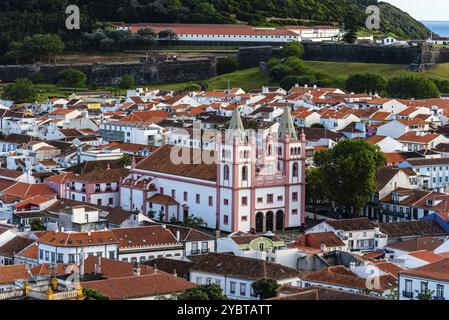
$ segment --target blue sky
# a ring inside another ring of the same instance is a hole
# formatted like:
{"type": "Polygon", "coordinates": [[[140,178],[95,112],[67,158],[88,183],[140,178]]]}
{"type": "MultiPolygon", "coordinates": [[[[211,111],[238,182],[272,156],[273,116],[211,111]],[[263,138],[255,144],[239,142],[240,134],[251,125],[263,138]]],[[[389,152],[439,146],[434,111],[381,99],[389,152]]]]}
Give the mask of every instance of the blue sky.
{"type": "Polygon", "coordinates": [[[449,21],[449,0],[382,0],[392,4],[407,12],[416,19],[420,20],[443,21],[449,21]]]}

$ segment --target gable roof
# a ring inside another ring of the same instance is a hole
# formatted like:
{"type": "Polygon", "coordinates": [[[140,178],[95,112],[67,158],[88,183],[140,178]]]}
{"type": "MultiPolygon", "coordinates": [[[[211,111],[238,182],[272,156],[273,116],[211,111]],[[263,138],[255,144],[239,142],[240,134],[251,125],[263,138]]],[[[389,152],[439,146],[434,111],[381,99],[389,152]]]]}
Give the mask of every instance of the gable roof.
{"type": "Polygon", "coordinates": [[[82,286],[89,289],[101,291],[106,296],[114,300],[119,300],[154,296],[177,293],[181,292],[190,288],[196,287],[196,285],[183,279],[171,275],[164,272],[159,271],[145,275],[114,278],[103,280],[83,282],[82,286]]]}
{"type": "Polygon", "coordinates": [[[194,152],[193,148],[176,147],[180,154],[186,154],[190,155],[189,159],[191,163],[187,164],[182,163],[176,164],[171,160],[171,154],[173,146],[167,144],[158,149],[152,154],[137,164],[136,169],[155,172],[168,174],[172,175],[211,181],[215,182],[217,178],[217,167],[215,163],[209,164],[204,163],[202,159],[202,152],[194,152]],[[197,153],[199,153],[199,159],[197,159],[197,153]],[[199,162],[199,165],[194,163],[199,162]]]}
{"type": "Polygon", "coordinates": [[[401,275],[407,275],[416,276],[438,280],[449,281],[449,272],[448,274],[449,266],[449,257],[436,262],[425,265],[424,266],[412,269],[408,269],[399,273],[401,275]]]}
{"type": "Polygon", "coordinates": [[[9,258],[13,258],[14,254],[18,253],[32,244],[35,241],[20,236],[16,236],[4,244],[0,247],[0,256],[3,256],[9,258]]]}
{"type": "Polygon", "coordinates": [[[14,265],[0,266],[0,284],[4,284],[13,283],[17,280],[27,280],[31,278],[31,274],[28,271],[28,270],[24,264],[16,264],[18,265],[14,265]]]}
{"type": "Polygon", "coordinates": [[[416,251],[423,250],[433,251],[434,250],[441,245],[444,241],[437,239],[433,237],[422,237],[414,239],[398,242],[386,246],[389,248],[410,252],[416,251]]]}
{"type": "Polygon", "coordinates": [[[5,195],[14,196],[24,198],[39,195],[46,195],[51,196],[56,195],[55,191],[45,184],[31,184],[18,182],[0,191],[5,195]]]}
{"type": "Polygon", "coordinates": [[[328,224],[336,230],[350,231],[369,230],[376,228],[376,225],[370,219],[366,218],[355,218],[351,219],[331,220],[326,220],[327,225],[328,224]]]}
{"type": "Polygon", "coordinates": [[[277,297],[269,299],[267,300],[334,300],[384,300],[381,298],[364,294],[357,293],[340,290],[318,286],[312,286],[301,288],[290,286],[284,286],[277,291],[281,294],[277,297]]]}
{"type": "Polygon", "coordinates": [[[50,245],[63,247],[66,246],[71,247],[90,246],[108,244],[113,244],[118,243],[118,241],[114,234],[110,231],[103,231],[81,232],[63,232],[47,231],[40,236],[38,242],[43,243],[50,245]]]}
{"type": "Polygon", "coordinates": [[[205,255],[189,256],[190,260],[197,263],[192,267],[192,271],[197,271],[230,276],[245,279],[250,279],[255,280],[263,278],[271,278],[276,280],[280,280],[300,277],[302,272],[295,269],[289,268],[282,265],[258,259],[236,256],[230,254],[214,253],[203,254],[205,255]]]}
{"type": "Polygon", "coordinates": [[[152,225],[154,226],[149,226],[130,228],[126,228],[112,229],[111,231],[118,240],[120,249],[127,249],[147,247],[170,246],[177,246],[181,245],[176,239],[174,235],[167,229],[162,225],[152,225]]]}
{"type": "Polygon", "coordinates": [[[379,225],[381,233],[387,234],[391,238],[400,237],[417,236],[428,236],[445,235],[447,234],[443,228],[439,224],[433,220],[429,220],[425,221],[413,221],[403,222],[381,223],[379,225]]]}
{"type": "Polygon", "coordinates": [[[443,258],[443,257],[430,251],[424,250],[419,250],[421,251],[417,251],[408,253],[409,256],[412,256],[421,260],[431,263],[437,262],[445,258],[443,258]]]}

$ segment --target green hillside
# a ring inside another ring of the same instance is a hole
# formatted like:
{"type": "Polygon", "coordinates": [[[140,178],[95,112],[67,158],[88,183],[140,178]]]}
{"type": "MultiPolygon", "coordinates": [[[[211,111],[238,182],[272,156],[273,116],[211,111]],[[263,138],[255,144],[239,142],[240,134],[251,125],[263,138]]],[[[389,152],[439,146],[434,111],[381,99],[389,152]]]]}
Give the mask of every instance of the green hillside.
{"type": "Polygon", "coordinates": [[[12,42],[17,40],[21,40],[27,35],[39,33],[54,33],[60,35],[64,41],[67,49],[79,50],[86,45],[83,41],[83,33],[90,32],[97,27],[97,22],[113,21],[136,22],[169,22],[192,23],[245,23],[255,25],[312,24],[332,23],[342,25],[352,21],[360,28],[364,27],[366,15],[365,10],[368,5],[377,4],[381,9],[381,32],[392,33],[411,38],[427,38],[430,32],[425,26],[418,22],[402,11],[386,3],[380,3],[376,0],[150,0],[108,0],[106,6],[105,1],[97,0],[29,0],[25,1],[9,0],[2,0],[0,8],[0,57],[8,51],[12,42]],[[65,26],[66,15],[65,10],[68,5],[79,5],[81,12],[81,30],[67,30],[65,26]]]}

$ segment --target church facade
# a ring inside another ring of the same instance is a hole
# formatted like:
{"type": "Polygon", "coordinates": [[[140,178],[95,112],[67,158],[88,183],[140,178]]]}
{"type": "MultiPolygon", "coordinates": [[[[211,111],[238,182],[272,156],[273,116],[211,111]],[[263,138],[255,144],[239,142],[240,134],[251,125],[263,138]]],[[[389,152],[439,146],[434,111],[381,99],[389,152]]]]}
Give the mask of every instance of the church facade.
{"type": "Polygon", "coordinates": [[[254,134],[250,134],[244,129],[238,108],[234,112],[228,131],[221,144],[217,144],[212,163],[203,160],[204,150],[165,145],[137,164],[133,161],[131,174],[120,184],[120,205],[125,210],[138,211],[162,221],[183,221],[190,216],[200,217],[207,223],[207,227],[229,232],[254,230],[258,232],[275,231],[299,227],[304,224],[305,212],[305,146],[306,140],[304,134],[297,135],[294,127],[289,108],[285,108],[276,137],[270,134],[263,139],[262,143],[258,144],[254,134]],[[173,161],[173,156],[182,153],[188,154],[188,162],[173,161]]]}

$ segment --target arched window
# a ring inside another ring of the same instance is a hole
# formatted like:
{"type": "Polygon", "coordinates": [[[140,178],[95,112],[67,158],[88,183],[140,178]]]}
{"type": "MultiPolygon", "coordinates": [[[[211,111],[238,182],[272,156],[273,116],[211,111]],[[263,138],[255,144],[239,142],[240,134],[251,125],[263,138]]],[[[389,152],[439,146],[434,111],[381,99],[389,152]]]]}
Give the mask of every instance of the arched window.
{"type": "Polygon", "coordinates": [[[224,180],[228,181],[229,179],[229,167],[230,166],[226,165],[224,167],[224,180]]]}
{"type": "Polygon", "coordinates": [[[293,177],[298,177],[298,163],[295,162],[293,165],[293,168],[292,173],[293,177]]]}
{"type": "Polygon", "coordinates": [[[248,171],[247,166],[243,166],[242,169],[242,181],[247,181],[248,179],[248,171]]]}

